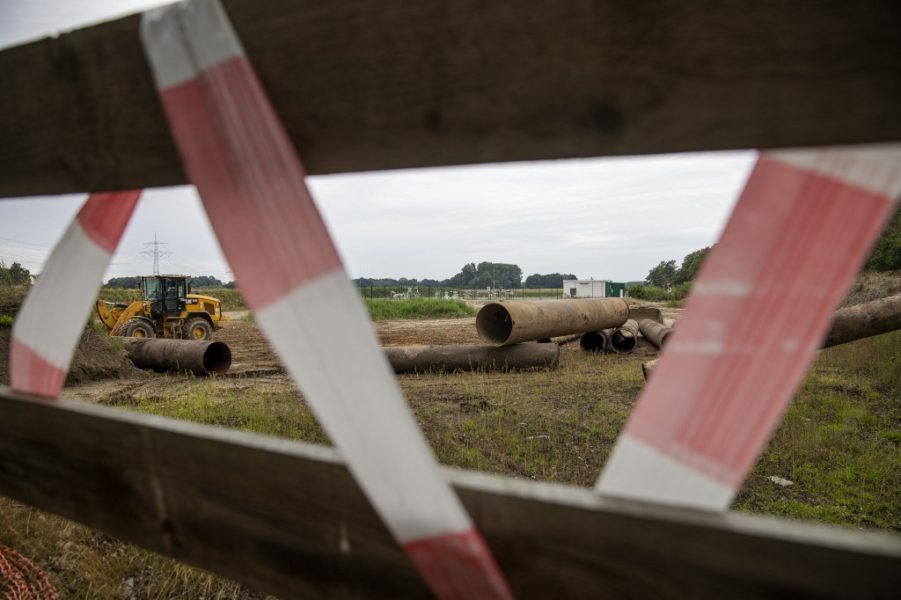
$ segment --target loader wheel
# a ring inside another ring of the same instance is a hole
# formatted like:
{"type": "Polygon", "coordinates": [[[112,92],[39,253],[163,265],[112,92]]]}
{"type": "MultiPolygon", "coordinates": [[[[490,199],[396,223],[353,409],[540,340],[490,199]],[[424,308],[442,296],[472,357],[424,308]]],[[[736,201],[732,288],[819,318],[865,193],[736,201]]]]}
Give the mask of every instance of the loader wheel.
{"type": "Polygon", "coordinates": [[[126,337],[145,338],[151,338],[155,337],[155,333],[150,324],[142,320],[132,320],[127,322],[124,329],[124,334],[126,337]]]}
{"type": "Polygon", "coordinates": [[[208,322],[204,319],[195,317],[195,318],[186,319],[182,328],[184,339],[201,341],[210,339],[212,335],[212,328],[208,322]]]}

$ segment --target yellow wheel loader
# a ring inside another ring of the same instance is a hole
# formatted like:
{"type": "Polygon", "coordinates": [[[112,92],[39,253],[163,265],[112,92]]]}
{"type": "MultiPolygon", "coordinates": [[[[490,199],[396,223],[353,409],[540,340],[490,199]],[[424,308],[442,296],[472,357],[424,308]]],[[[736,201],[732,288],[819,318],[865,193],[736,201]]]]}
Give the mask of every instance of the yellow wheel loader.
{"type": "Polygon", "coordinates": [[[220,301],[215,298],[191,293],[190,277],[174,275],[162,275],[142,277],[142,299],[128,303],[120,303],[98,300],[96,304],[97,313],[101,321],[110,330],[110,335],[132,337],[161,337],[200,340],[210,339],[214,330],[219,330],[229,319],[222,313],[220,301]]]}

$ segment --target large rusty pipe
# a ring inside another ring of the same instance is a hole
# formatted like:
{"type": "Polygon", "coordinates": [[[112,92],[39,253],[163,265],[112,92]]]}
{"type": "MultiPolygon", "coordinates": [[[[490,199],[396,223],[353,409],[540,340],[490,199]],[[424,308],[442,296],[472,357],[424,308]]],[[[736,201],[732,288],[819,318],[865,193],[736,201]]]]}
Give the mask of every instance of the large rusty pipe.
{"type": "Polygon", "coordinates": [[[607,336],[609,341],[608,348],[618,353],[628,353],[634,351],[639,330],[638,324],[635,320],[629,319],[623,325],[618,328],[607,330],[607,336]]]}
{"type": "Polygon", "coordinates": [[[497,370],[504,371],[557,366],[561,347],[556,343],[541,344],[535,343],[501,347],[478,345],[456,345],[434,346],[422,345],[385,347],[384,351],[396,374],[401,373],[438,371],[445,372],[482,370],[497,370]]]}
{"type": "Polygon", "coordinates": [[[662,348],[668,337],[673,331],[671,328],[646,318],[639,323],[639,329],[643,336],[658,348],[662,348]]]}
{"type": "Polygon", "coordinates": [[[858,305],[844,308],[837,310],[831,328],[822,346],[828,347],[853,341],[863,338],[901,329],[901,294],[858,305]]]}
{"type": "Polygon", "coordinates": [[[603,352],[608,348],[610,341],[607,333],[612,331],[612,329],[606,330],[587,332],[580,337],[580,346],[582,350],[592,352],[603,352]]]}
{"type": "Polygon", "coordinates": [[[487,342],[498,346],[533,340],[601,330],[622,325],[628,318],[628,306],[623,300],[614,298],[536,301],[514,301],[486,304],[478,313],[476,323],[479,336],[487,342]]]}
{"type": "MultiPolygon", "coordinates": [[[[901,294],[854,306],[842,308],[835,312],[831,328],[821,347],[825,348],[901,329],[901,294]]],[[[647,380],[657,363],[657,359],[642,364],[645,379],[647,380]]]]}
{"type": "Polygon", "coordinates": [[[207,375],[213,373],[224,373],[229,370],[231,363],[231,350],[224,342],[147,338],[143,339],[126,338],[126,348],[130,359],[138,368],[166,371],[189,372],[198,375],[207,375]]]}

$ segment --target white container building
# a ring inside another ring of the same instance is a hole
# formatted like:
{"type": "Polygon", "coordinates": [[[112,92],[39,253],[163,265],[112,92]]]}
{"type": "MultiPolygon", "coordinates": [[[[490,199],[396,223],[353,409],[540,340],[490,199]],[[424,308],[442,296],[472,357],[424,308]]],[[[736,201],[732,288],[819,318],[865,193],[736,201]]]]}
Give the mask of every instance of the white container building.
{"type": "Polygon", "coordinates": [[[599,280],[590,279],[586,280],[563,280],[563,298],[589,298],[622,297],[624,294],[624,285],[619,283],[615,283],[609,280],[599,280]]]}

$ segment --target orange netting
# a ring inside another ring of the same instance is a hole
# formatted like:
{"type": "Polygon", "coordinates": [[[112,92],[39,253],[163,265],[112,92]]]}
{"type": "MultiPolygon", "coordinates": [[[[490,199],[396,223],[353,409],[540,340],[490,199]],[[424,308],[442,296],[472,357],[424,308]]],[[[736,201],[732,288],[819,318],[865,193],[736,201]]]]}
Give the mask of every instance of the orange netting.
{"type": "Polygon", "coordinates": [[[29,559],[9,547],[0,545],[0,600],[55,600],[59,597],[57,591],[49,581],[45,573],[29,559]]]}

